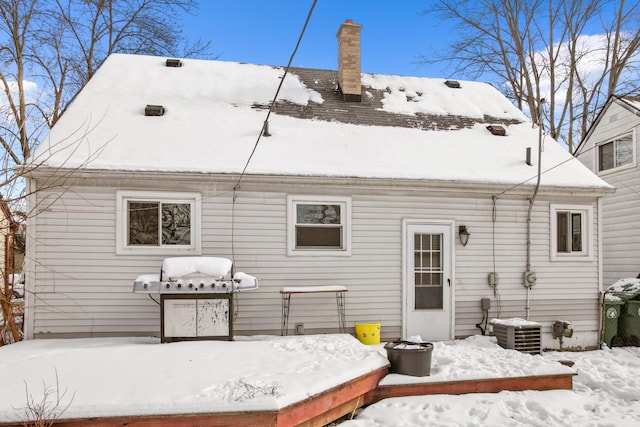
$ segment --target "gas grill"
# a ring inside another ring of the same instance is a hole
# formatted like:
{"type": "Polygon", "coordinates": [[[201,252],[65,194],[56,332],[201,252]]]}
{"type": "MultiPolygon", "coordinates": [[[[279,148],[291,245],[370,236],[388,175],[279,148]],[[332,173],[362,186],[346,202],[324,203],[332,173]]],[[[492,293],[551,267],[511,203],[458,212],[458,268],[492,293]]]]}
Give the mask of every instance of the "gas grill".
{"type": "Polygon", "coordinates": [[[134,282],[133,292],[140,293],[158,294],[160,298],[157,302],[160,306],[161,342],[167,342],[197,340],[233,340],[234,296],[237,292],[258,289],[258,281],[255,277],[241,272],[231,273],[232,261],[226,258],[212,257],[175,257],[164,259],[160,274],[148,274],[139,276],[134,282]]]}

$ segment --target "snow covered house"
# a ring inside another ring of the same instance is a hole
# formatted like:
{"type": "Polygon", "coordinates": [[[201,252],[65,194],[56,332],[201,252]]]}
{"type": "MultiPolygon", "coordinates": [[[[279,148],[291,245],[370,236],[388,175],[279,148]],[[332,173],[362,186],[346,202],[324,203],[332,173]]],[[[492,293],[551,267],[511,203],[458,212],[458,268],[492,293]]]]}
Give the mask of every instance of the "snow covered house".
{"type": "Polygon", "coordinates": [[[576,150],[575,156],[590,169],[608,183],[616,188],[615,193],[602,198],[602,251],[604,284],[609,286],[621,278],[636,277],[640,272],[640,230],[637,225],[640,220],[640,172],[638,158],[638,132],[640,132],[640,96],[612,96],[608,100],[576,150]]]}
{"type": "MultiPolygon", "coordinates": [[[[338,31],[338,71],[293,68],[286,77],[267,124],[267,112],[285,70],[281,67],[225,62],[111,54],[33,155],[30,179],[30,235],[26,334],[27,338],[116,335],[158,335],[159,307],[145,295],[132,293],[132,282],[140,273],[157,273],[164,258],[183,255],[228,257],[238,269],[261,279],[259,289],[238,295],[235,334],[280,334],[282,311],[281,288],[329,285],[346,286],[346,321],[351,332],[355,323],[381,322],[383,340],[420,334],[424,339],[439,340],[482,333],[489,318],[527,318],[541,323],[544,346],[554,346],[550,325],[560,319],[573,322],[575,332],[564,347],[597,345],[599,328],[600,258],[600,199],[612,189],[550,138],[543,138],[542,164],[537,157],[540,135],[529,119],[491,85],[473,82],[360,73],[359,25],[346,21],[338,31]]],[[[338,331],[335,299],[325,294],[293,295],[289,324],[303,323],[305,333],[338,331]]]]}

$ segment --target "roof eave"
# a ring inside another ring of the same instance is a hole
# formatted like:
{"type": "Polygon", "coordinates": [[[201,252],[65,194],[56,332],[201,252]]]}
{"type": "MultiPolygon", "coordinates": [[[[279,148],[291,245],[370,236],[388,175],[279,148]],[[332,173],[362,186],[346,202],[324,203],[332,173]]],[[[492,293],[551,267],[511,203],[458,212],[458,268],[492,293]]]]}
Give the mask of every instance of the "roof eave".
{"type": "MultiPolygon", "coordinates": [[[[267,185],[271,188],[282,188],[294,186],[312,187],[329,186],[340,188],[379,190],[418,191],[460,193],[468,193],[494,195],[507,194],[514,197],[530,197],[535,187],[535,183],[502,183],[460,180],[353,177],[348,176],[298,175],[245,174],[242,178],[244,186],[256,186],[267,185]]],[[[41,167],[30,172],[32,178],[45,177],[49,178],[58,176],[61,180],[86,179],[125,179],[146,180],[168,179],[173,182],[216,181],[222,183],[237,184],[240,174],[234,173],[216,173],[118,170],[98,169],[86,169],[82,170],[41,167]]],[[[552,196],[599,197],[615,192],[615,188],[607,185],[603,186],[541,185],[538,194],[552,196]]]]}

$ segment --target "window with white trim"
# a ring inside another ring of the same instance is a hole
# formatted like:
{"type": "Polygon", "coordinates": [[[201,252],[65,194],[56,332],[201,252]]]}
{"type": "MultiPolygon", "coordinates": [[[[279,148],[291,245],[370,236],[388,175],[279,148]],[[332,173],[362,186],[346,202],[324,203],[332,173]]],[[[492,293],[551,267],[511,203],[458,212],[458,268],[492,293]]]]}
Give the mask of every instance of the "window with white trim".
{"type": "Polygon", "coordinates": [[[634,165],[635,161],[635,148],[633,131],[605,143],[597,145],[597,158],[598,172],[608,171],[634,165]]]}
{"type": "Polygon", "coordinates": [[[200,193],[172,192],[117,191],[117,227],[116,252],[120,254],[128,253],[145,254],[199,254],[201,249],[200,232],[201,223],[200,219],[201,199],[200,193]]]}
{"type": "Polygon", "coordinates": [[[294,196],[288,196],[288,233],[287,242],[289,255],[350,255],[351,251],[350,221],[351,217],[351,199],[346,197],[294,196]]]}
{"type": "Polygon", "coordinates": [[[590,206],[572,205],[551,205],[550,210],[551,236],[550,234],[551,248],[551,260],[571,259],[573,260],[578,259],[591,260],[592,256],[593,234],[593,208],[590,206]]]}

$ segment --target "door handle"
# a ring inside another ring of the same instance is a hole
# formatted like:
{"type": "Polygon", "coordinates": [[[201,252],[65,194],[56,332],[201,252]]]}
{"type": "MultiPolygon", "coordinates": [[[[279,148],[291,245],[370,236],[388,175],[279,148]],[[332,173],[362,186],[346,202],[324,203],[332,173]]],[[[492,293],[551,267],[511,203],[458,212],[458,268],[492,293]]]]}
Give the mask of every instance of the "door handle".
{"type": "Polygon", "coordinates": [[[449,287],[451,286],[451,282],[450,278],[447,279],[449,287]]]}

